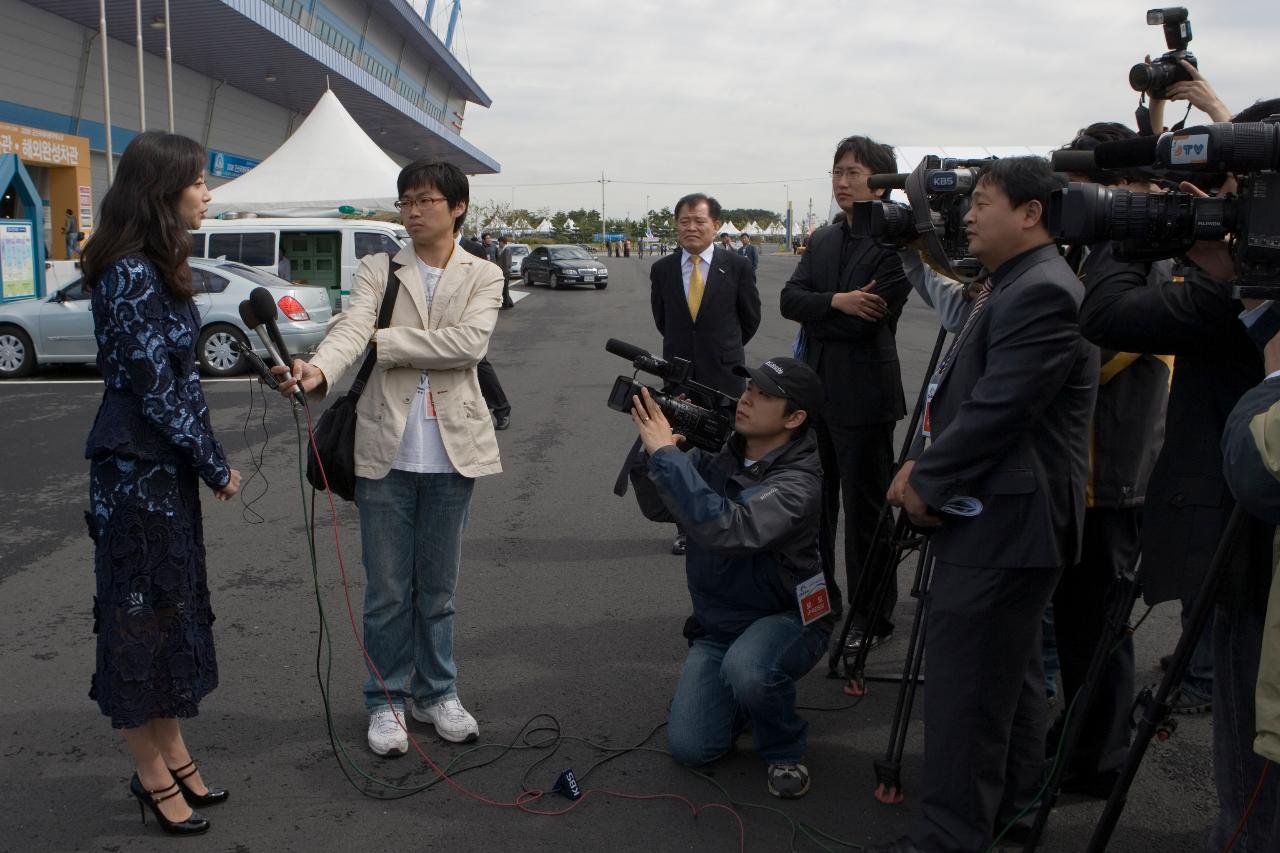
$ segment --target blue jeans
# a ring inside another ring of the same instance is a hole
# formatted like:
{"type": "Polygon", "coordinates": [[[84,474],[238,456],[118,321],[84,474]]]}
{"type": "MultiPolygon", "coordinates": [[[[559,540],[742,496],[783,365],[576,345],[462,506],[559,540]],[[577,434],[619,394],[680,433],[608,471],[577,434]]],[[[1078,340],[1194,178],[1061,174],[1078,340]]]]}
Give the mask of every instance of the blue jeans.
{"type": "MultiPolygon", "coordinates": [[[[1212,641],[1214,631],[1212,618],[1198,639],[1181,684],[1184,689],[1188,689],[1199,697],[1208,698],[1213,696],[1214,674],[1214,655],[1212,641]]],[[[1190,610],[1194,602],[1190,599],[1182,601],[1181,623],[1185,632],[1189,620],[1190,610]]]]}
{"type": "Polygon", "coordinates": [[[701,638],[692,642],[670,710],[667,733],[669,750],[676,761],[687,766],[704,766],[728,752],[749,718],[752,725],[756,752],[771,764],[797,762],[805,756],[807,723],[795,712],[796,682],[824,656],[830,633],[816,623],[805,627],[797,613],[785,612],[759,618],[730,643],[701,638]]]}
{"type": "Polygon", "coordinates": [[[455,695],[456,668],[453,658],[454,595],[460,566],[462,537],[475,480],[456,474],[419,474],[392,469],[384,479],[357,478],[355,495],[361,522],[362,556],[367,578],[364,606],[363,639],[370,659],[382,678],[381,684],[371,665],[364,689],[365,706],[371,711],[386,704],[389,693],[393,704],[403,707],[407,698],[424,707],[455,695]]]}

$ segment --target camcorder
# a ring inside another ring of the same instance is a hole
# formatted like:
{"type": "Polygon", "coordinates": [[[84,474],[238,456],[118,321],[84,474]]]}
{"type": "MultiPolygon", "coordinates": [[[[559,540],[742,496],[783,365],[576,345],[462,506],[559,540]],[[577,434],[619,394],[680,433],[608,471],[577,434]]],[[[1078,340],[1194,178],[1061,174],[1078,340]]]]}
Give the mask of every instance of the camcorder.
{"type": "Polygon", "coordinates": [[[1181,64],[1182,59],[1198,68],[1197,58],[1186,49],[1193,38],[1187,9],[1182,6],[1148,10],[1147,15],[1147,25],[1163,27],[1168,52],[1151,61],[1136,64],[1129,70],[1129,83],[1134,90],[1145,93],[1154,99],[1167,99],[1167,88],[1176,82],[1192,80],[1189,72],[1181,64]]]}
{"type": "MultiPolygon", "coordinates": [[[[1235,174],[1237,194],[1203,198],[1186,193],[1141,193],[1076,182],[1052,194],[1048,214],[1048,225],[1052,237],[1060,243],[1085,244],[1113,241],[1116,256],[1122,260],[1145,261],[1183,256],[1197,240],[1229,239],[1240,286],[1253,287],[1280,281],[1280,118],[1275,115],[1262,122],[1207,124],[1161,135],[1099,145],[1092,151],[1099,169],[1148,166],[1163,170],[1235,174]]],[[[1066,152],[1065,160],[1075,160],[1081,152],[1066,152]]],[[[1055,169],[1060,165],[1055,153],[1055,169]]]]}
{"type": "Polygon", "coordinates": [[[688,379],[690,364],[687,359],[675,358],[667,361],[657,357],[637,346],[617,339],[609,339],[605,346],[606,351],[631,361],[637,374],[642,371],[665,379],[663,390],[637,383],[636,376],[618,376],[607,400],[608,408],[629,414],[634,406],[632,397],[640,396],[642,388],[647,388],[651,397],[658,405],[675,433],[683,435],[689,445],[711,452],[719,452],[734,430],[733,420],[711,406],[733,406],[737,400],[714,389],[688,379]]]}
{"type": "Polygon", "coordinates": [[[963,281],[971,281],[982,266],[969,252],[964,220],[970,206],[970,197],[989,159],[965,160],[927,155],[911,174],[882,174],[869,176],[868,186],[873,189],[904,189],[908,196],[908,204],[888,200],[855,202],[851,212],[851,234],[869,237],[879,245],[890,248],[901,248],[921,237],[931,257],[950,277],[963,281]]]}

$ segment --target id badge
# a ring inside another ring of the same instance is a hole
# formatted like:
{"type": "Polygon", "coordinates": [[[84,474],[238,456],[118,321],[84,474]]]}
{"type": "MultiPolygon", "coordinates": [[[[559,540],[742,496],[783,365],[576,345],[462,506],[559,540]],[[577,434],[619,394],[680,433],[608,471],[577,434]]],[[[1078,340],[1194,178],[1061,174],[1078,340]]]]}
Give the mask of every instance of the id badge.
{"type": "Polygon", "coordinates": [[[796,592],[803,624],[808,625],[832,612],[824,575],[820,573],[796,586],[796,592]]]}
{"type": "Polygon", "coordinates": [[[939,382],[935,380],[931,380],[927,387],[926,394],[926,400],[922,420],[922,434],[927,439],[931,439],[931,404],[934,397],[939,386],[939,382]]]}

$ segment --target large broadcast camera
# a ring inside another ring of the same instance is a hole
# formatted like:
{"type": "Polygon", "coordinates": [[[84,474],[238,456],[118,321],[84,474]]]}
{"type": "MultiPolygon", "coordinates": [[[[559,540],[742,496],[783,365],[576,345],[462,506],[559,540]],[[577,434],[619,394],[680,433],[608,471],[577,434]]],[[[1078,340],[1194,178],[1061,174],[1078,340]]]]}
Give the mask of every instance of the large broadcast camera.
{"type": "MultiPolygon", "coordinates": [[[[1161,135],[1101,144],[1092,151],[1097,168],[1106,169],[1151,166],[1159,169],[1209,173],[1231,172],[1237,177],[1237,195],[1200,197],[1185,193],[1139,193],[1074,182],[1052,194],[1048,214],[1049,233],[1059,242],[1085,245],[1114,240],[1117,257],[1126,260],[1155,260],[1181,256],[1198,240],[1216,240],[1229,237],[1240,285],[1251,286],[1280,283],[1280,115],[1261,122],[1207,124],[1161,135]]],[[[1063,152],[1063,158],[1054,155],[1055,168],[1072,172],[1081,152],[1063,152]]]]}
{"type": "Polygon", "coordinates": [[[666,362],[635,345],[612,338],[605,345],[605,351],[631,361],[637,373],[643,371],[664,379],[664,391],[640,384],[632,377],[618,376],[606,402],[610,409],[629,414],[634,406],[632,398],[640,395],[642,388],[647,388],[651,397],[658,405],[670,424],[674,433],[684,436],[688,445],[712,452],[718,452],[733,432],[734,426],[731,418],[709,407],[717,404],[722,407],[734,405],[737,400],[714,389],[688,379],[689,361],[678,357],[666,362]],[[700,406],[695,399],[706,404],[700,406]]]}
{"type": "Polygon", "coordinates": [[[1145,62],[1135,64],[1129,71],[1129,83],[1134,90],[1145,93],[1154,99],[1166,100],[1168,87],[1177,82],[1191,80],[1190,73],[1180,64],[1183,59],[1198,69],[1197,58],[1186,49],[1193,38],[1187,9],[1183,7],[1158,8],[1147,11],[1147,25],[1162,26],[1169,51],[1149,63],[1145,62]]]}
{"type": "Polygon", "coordinates": [[[852,235],[871,237],[878,245],[890,248],[902,248],[918,238],[923,238],[926,250],[949,277],[962,281],[971,281],[982,267],[970,254],[963,220],[970,206],[970,197],[989,159],[965,160],[927,155],[911,174],[882,174],[869,176],[868,186],[873,189],[904,189],[908,196],[908,204],[891,201],[872,201],[854,202],[850,225],[852,235]]]}

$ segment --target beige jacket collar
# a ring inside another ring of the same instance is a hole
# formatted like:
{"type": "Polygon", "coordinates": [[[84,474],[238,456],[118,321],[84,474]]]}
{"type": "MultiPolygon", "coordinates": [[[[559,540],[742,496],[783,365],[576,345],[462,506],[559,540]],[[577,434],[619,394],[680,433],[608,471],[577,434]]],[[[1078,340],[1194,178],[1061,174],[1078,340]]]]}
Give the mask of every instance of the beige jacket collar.
{"type": "Polygon", "coordinates": [[[423,329],[438,329],[451,301],[457,296],[461,285],[466,279],[465,273],[470,265],[480,261],[459,245],[455,244],[440,281],[437,285],[433,299],[434,311],[429,311],[418,264],[419,260],[411,242],[394,255],[394,262],[400,266],[395,270],[402,287],[408,291],[423,321],[423,329]]]}

